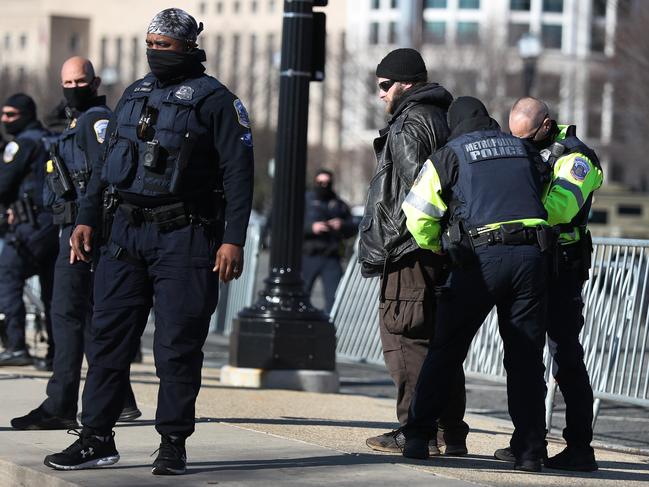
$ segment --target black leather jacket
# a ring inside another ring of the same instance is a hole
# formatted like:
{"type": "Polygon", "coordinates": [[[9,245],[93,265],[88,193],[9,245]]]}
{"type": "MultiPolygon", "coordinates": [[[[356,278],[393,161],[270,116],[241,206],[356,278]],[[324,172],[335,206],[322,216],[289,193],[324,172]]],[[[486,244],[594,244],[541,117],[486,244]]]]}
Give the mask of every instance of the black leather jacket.
{"type": "Polygon", "coordinates": [[[387,125],[373,143],[377,161],[377,168],[369,186],[364,215],[359,227],[360,235],[358,258],[364,277],[379,275],[390,265],[419,248],[407,229],[401,206],[423,164],[430,155],[445,144],[449,133],[446,117],[447,110],[453,99],[448,91],[436,83],[429,83],[415,89],[402,100],[387,125]]]}

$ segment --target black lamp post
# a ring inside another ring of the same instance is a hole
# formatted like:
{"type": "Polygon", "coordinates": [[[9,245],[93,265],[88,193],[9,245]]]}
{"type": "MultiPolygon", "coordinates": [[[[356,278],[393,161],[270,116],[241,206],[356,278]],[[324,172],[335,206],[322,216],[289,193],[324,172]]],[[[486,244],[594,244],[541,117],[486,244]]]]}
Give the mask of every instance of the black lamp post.
{"type": "Polygon", "coordinates": [[[314,19],[313,6],[327,5],[325,0],[285,0],[284,7],[280,78],[279,109],[275,172],[272,203],[272,238],[269,275],[265,280],[265,287],[254,305],[241,311],[234,321],[230,342],[229,366],[241,368],[335,370],[335,328],[326,315],[313,307],[305,291],[301,273],[307,143],[309,83],[320,75],[314,73],[314,19]]]}
{"type": "Polygon", "coordinates": [[[536,77],[537,63],[542,51],[542,45],[540,40],[537,35],[529,32],[521,36],[520,40],[518,42],[518,51],[523,63],[522,73],[523,89],[524,96],[530,96],[536,77]]]}

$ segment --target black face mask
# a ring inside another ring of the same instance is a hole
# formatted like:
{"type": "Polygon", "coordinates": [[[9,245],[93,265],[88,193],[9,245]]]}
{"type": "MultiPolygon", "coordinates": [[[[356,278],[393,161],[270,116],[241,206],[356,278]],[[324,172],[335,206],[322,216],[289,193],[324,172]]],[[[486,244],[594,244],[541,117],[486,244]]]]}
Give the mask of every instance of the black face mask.
{"type": "Polygon", "coordinates": [[[3,122],[4,128],[7,134],[14,136],[18,134],[24,130],[31,121],[30,118],[23,115],[18,119],[12,122],[3,122]]]}
{"type": "Polygon", "coordinates": [[[93,89],[90,85],[79,87],[63,87],[63,94],[67,102],[67,106],[68,106],[79,111],[85,111],[91,104],[96,95],[93,89]]]}
{"type": "Polygon", "coordinates": [[[205,68],[201,63],[207,59],[204,51],[200,49],[194,49],[188,52],[180,52],[168,50],[154,49],[147,49],[147,60],[152,73],[157,79],[164,82],[177,78],[204,72],[205,68]]]}
{"type": "Polygon", "coordinates": [[[316,183],[315,188],[315,193],[319,199],[331,199],[333,196],[332,184],[324,185],[317,185],[316,183]]]}

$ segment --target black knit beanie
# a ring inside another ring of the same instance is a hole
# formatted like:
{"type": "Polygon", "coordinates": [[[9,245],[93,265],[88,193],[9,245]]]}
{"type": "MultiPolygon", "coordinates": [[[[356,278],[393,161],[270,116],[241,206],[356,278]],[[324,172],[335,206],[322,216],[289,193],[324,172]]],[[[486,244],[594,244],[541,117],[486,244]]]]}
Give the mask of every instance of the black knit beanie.
{"type": "Polygon", "coordinates": [[[31,119],[36,118],[36,106],[34,100],[29,96],[25,94],[21,93],[16,94],[12,95],[5,101],[4,106],[9,106],[18,109],[21,113],[21,115],[27,119],[31,119]]]}
{"type": "Polygon", "coordinates": [[[417,50],[409,48],[399,48],[388,53],[377,66],[376,71],[376,76],[396,81],[405,82],[427,81],[427,73],[426,66],[423,59],[417,50]]]}

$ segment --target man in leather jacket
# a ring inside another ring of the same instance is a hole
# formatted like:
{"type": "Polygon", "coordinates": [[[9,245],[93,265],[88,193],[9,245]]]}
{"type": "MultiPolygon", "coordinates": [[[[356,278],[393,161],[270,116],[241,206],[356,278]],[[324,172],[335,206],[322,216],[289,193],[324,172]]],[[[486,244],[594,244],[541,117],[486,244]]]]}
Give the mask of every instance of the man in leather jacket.
{"type": "MultiPolygon", "coordinates": [[[[419,248],[407,229],[401,206],[428,155],[444,145],[449,133],[445,114],[454,97],[438,83],[428,83],[426,66],[419,52],[413,49],[398,49],[389,53],[377,66],[379,96],[386,104],[388,124],[373,142],[378,166],[369,186],[364,216],[360,226],[359,259],[364,277],[381,276],[381,294],[379,306],[380,333],[385,363],[397,387],[397,416],[401,426],[396,430],[367,439],[367,446],[378,451],[400,452],[405,441],[401,428],[407,421],[409,406],[434,326],[435,304],[434,287],[446,271],[446,258],[419,248]]],[[[456,386],[449,397],[447,410],[439,419],[439,430],[443,432],[446,454],[462,455],[467,453],[466,444],[468,426],[463,420],[466,399],[463,372],[456,378],[456,386]]],[[[431,455],[440,453],[436,440],[430,440],[431,455]]]]}

